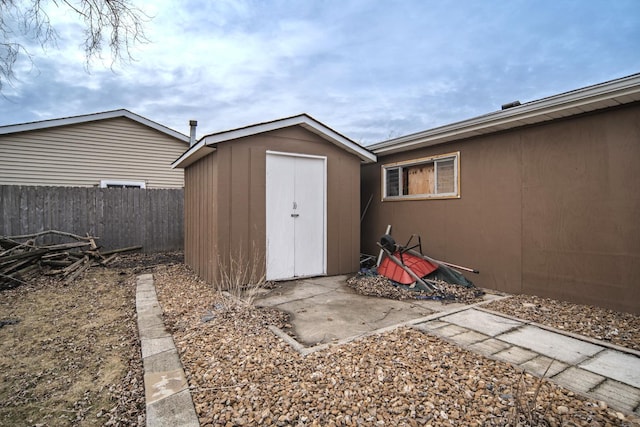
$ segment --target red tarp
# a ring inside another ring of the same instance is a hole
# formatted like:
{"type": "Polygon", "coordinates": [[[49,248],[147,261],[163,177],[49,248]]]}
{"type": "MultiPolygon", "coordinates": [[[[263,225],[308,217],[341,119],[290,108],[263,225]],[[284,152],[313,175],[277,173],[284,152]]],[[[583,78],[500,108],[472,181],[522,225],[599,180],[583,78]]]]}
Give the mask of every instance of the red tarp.
{"type": "MultiPolygon", "coordinates": [[[[378,268],[378,273],[396,282],[406,285],[416,282],[410,275],[402,267],[393,262],[390,258],[385,256],[378,268]]],[[[399,251],[393,254],[397,259],[403,261],[406,267],[410,268],[418,277],[422,278],[436,270],[438,266],[424,259],[408,253],[404,253],[401,258],[399,251]]]]}

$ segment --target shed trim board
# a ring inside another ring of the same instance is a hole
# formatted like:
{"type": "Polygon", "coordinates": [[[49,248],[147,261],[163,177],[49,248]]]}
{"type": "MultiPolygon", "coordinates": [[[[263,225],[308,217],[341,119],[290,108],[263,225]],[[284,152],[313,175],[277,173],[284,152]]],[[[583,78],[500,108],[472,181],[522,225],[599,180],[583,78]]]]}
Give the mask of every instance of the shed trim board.
{"type": "Polygon", "coordinates": [[[295,116],[258,124],[212,134],[203,137],[172,164],[172,168],[180,167],[183,168],[191,164],[215,150],[215,146],[219,143],[264,133],[284,128],[298,125],[318,135],[348,152],[357,156],[365,163],[374,163],[377,157],[367,149],[323,124],[306,114],[301,114],[295,116]]]}
{"type": "Polygon", "coordinates": [[[302,277],[325,275],[327,268],[327,156],[322,156],[266,150],[266,205],[266,280],[283,280],[302,277]]]}

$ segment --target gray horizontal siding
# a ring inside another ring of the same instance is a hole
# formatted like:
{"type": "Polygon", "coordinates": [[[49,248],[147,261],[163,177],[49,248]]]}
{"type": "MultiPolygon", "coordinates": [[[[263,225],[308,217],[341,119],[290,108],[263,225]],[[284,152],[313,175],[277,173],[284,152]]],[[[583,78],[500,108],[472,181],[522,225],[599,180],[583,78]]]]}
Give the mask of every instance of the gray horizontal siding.
{"type": "Polygon", "coordinates": [[[0,185],[97,186],[101,180],[144,181],[148,188],[181,188],[184,184],[182,169],[171,169],[170,164],[189,147],[183,142],[126,118],[115,118],[100,121],[0,136],[0,185]]]}

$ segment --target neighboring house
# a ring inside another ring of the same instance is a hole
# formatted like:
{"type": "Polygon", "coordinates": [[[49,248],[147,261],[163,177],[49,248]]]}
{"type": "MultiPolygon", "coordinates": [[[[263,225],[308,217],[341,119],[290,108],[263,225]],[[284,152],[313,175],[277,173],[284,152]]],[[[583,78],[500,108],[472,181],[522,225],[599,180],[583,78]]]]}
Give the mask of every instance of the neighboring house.
{"type": "MultiPolygon", "coordinates": [[[[99,245],[106,250],[141,245],[146,252],[182,249],[184,240],[183,227],[184,180],[182,170],[171,169],[171,162],[189,147],[190,138],[169,128],[122,109],[100,113],[0,127],[0,235],[22,235],[53,229],[83,235],[87,233],[100,238],[99,245]]],[[[56,242],[56,237],[49,237],[50,242],[56,242]]],[[[190,131],[195,134],[195,126],[190,131]]]]}
{"type": "Polygon", "coordinates": [[[174,168],[185,168],[185,260],[204,279],[212,283],[220,273],[233,273],[232,263],[244,265],[249,263],[270,280],[309,276],[342,274],[358,271],[360,246],[360,163],[374,162],[376,157],[367,150],[307,115],[296,116],[205,136],[174,162],[174,168]]]}
{"type": "Polygon", "coordinates": [[[511,293],[522,293],[596,305],[640,314],[640,73],[631,76],[511,107],[490,114],[368,146],[378,158],[378,163],[364,165],[362,169],[362,199],[364,204],[373,197],[362,224],[362,252],[373,254],[379,252],[376,244],[388,224],[392,225],[394,238],[401,244],[413,233],[421,235],[424,252],[435,258],[480,269],[480,275],[469,277],[479,286],[511,293]]]}
{"type": "Polygon", "coordinates": [[[99,113],[0,127],[0,185],[61,186],[137,187],[146,188],[182,188],[184,183],[182,170],[172,169],[169,164],[189,147],[189,137],[124,109],[99,113]]]}

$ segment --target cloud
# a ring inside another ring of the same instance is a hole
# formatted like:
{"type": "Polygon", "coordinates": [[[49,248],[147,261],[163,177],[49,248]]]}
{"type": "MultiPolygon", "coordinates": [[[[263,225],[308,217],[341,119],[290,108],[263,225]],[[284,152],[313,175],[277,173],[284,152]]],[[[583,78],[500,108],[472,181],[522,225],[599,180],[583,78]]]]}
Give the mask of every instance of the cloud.
{"type": "Polygon", "coordinates": [[[515,1],[498,4],[472,1],[438,2],[407,1],[401,2],[338,1],[306,2],[275,0],[267,3],[241,0],[189,1],[149,0],[138,5],[153,17],[146,29],[151,43],[137,46],[131,51],[136,61],[115,64],[111,71],[109,58],[91,65],[91,74],[86,74],[78,22],[68,15],[61,17],[59,48],[33,58],[36,69],[29,71],[29,64],[20,63],[19,79],[0,101],[0,124],[11,123],[89,113],[123,107],[185,133],[189,119],[199,119],[199,135],[306,112],[353,139],[366,144],[495,111],[500,105],[517,99],[524,102],[640,71],[640,3],[621,0],[604,6],[596,2],[515,1]]]}

